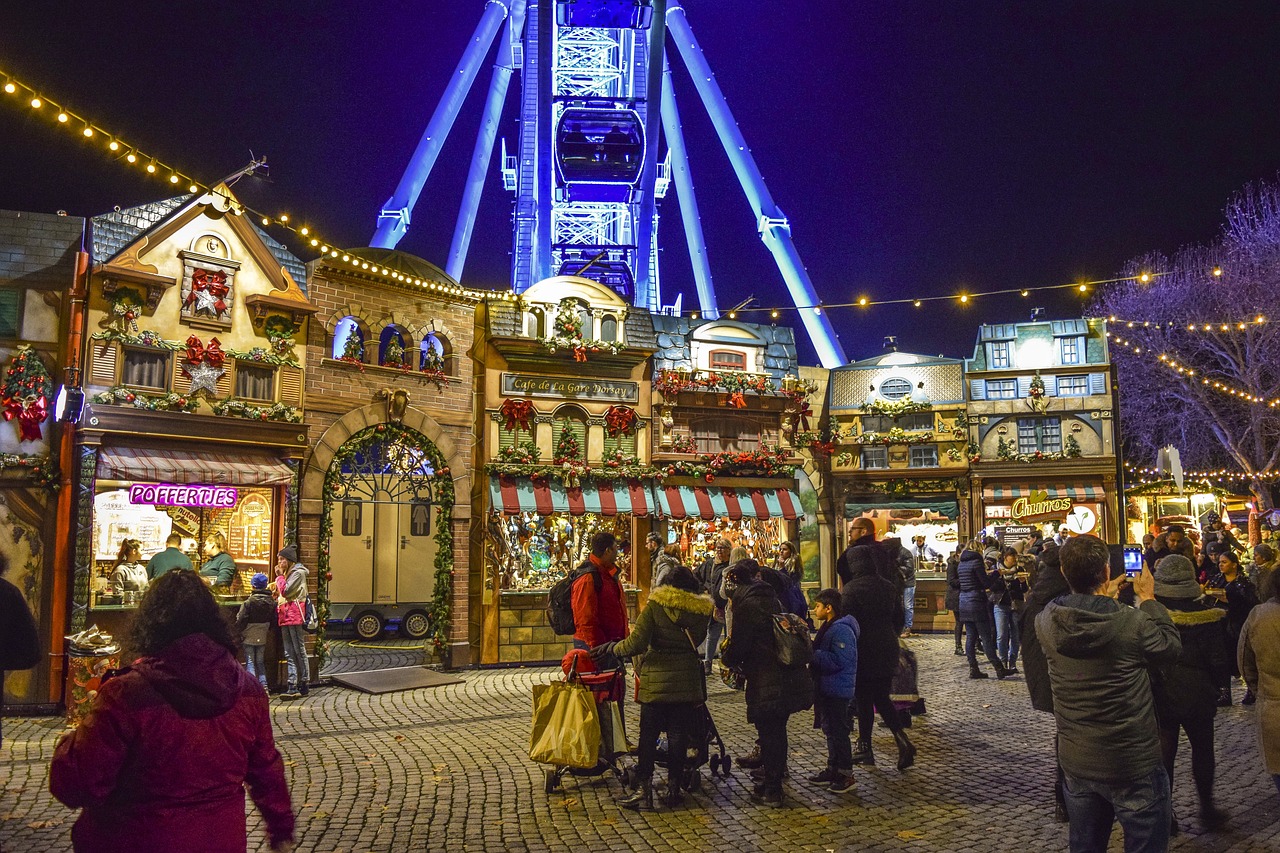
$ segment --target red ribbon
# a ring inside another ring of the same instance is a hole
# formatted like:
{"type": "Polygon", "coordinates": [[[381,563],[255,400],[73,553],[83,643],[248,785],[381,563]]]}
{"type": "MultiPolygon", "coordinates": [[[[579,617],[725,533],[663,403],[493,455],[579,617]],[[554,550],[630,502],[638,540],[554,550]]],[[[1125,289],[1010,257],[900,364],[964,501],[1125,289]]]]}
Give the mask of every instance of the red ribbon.
{"type": "Polygon", "coordinates": [[[17,419],[19,427],[21,441],[39,441],[42,437],[40,426],[47,418],[47,403],[46,398],[42,395],[37,397],[24,400],[10,399],[5,405],[3,416],[6,422],[17,419]]]}
{"type": "Polygon", "coordinates": [[[729,402],[736,408],[744,408],[747,406],[744,395],[742,391],[735,391],[730,395],[729,402]]]}
{"type": "MultiPolygon", "coordinates": [[[[222,349],[219,340],[214,336],[206,347],[196,335],[190,335],[185,343],[187,350],[185,358],[186,363],[192,365],[206,364],[213,367],[219,367],[224,364],[226,357],[225,353],[222,349]]],[[[184,375],[190,375],[184,366],[183,371],[184,375]]]]}
{"type": "Polygon", "coordinates": [[[205,350],[201,341],[197,336],[191,335],[186,341],[187,353],[185,361],[194,365],[198,365],[204,361],[204,354],[205,350]]]}
{"type": "Polygon", "coordinates": [[[229,293],[230,289],[226,282],[227,277],[225,271],[212,272],[202,269],[194,269],[192,276],[192,289],[185,302],[185,306],[189,306],[196,301],[196,292],[207,292],[215,297],[214,305],[217,315],[227,312],[227,306],[224,300],[229,293]]]}
{"type": "Polygon", "coordinates": [[[810,431],[809,415],[813,412],[807,400],[804,400],[800,406],[797,414],[803,431],[810,431]]]}
{"type": "Polygon", "coordinates": [[[630,435],[634,433],[637,419],[636,412],[630,407],[615,405],[605,411],[605,423],[607,435],[612,438],[621,435],[630,435]]]}
{"type": "Polygon", "coordinates": [[[582,346],[574,346],[573,351],[574,359],[578,362],[587,362],[586,348],[582,346]]]}
{"type": "Polygon", "coordinates": [[[210,341],[204,352],[204,362],[209,365],[215,367],[222,366],[225,361],[226,356],[222,349],[218,339],[214,336],[210,341]]]}
{"type": "Polygon", "coordinates": [[[500,408],[500,413],[504,420],[504,430],[509,432],[519,428],[528,431],[530,430],[530,419],[533,413],[533,405],[531,401],[522,399],[507,399],[500,408]]]}

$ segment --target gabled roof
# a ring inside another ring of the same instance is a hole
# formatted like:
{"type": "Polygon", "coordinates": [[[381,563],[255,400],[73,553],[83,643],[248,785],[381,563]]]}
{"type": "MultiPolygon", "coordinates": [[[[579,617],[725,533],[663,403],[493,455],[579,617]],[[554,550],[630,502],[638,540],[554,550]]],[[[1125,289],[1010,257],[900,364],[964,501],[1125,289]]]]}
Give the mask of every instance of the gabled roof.
{"type": "Polygon", "coordinates": [[[963,365],[964,359],[946,357],[941,355],[933,356],[911,353],[892,351],[856,361],[835,369],[839,370],[862,369],[875,369],[903,365],[921,366],[947,364],[963,365]]]}
{"type": "Polygon", "coordinates": [[[69,288],[75,276],[76,254],[82,248],[85,220],[79,217],[12,211],[0,211],[0,283],[10,286],[50,291],[60,291],[69,288]]]}
{"type": "MultiPolygon", "coordinates": [[[[98,265],[107,262],[139,237],[148,232],[194,198],[192,194],[188,194],[92,217],[92,265],[98,265]]],[[[254,224],[253,229],[279,263],[287,270],[304,294],[306,293],[306,270],[304,264],[283,245],[254,224]]]]}
{"type": "MultiPolygon", "coordinates": [[[[698,327],[720,321],[703,319],[695,320],[690,317],[654,314],[653,323],[657,336],[658,351],[654,355],[655,376],[659,371],[671,369],[690,369],[694,368],[691,344],[694,332],[698,327]]],[[[764,366],[774,379],[779,380],[788,375],[794,375],[798,369],[798,358],[795,345],[794,331],[790,327],[759,324],[740,324],[747,326],[764,341],[764,366]]]]}

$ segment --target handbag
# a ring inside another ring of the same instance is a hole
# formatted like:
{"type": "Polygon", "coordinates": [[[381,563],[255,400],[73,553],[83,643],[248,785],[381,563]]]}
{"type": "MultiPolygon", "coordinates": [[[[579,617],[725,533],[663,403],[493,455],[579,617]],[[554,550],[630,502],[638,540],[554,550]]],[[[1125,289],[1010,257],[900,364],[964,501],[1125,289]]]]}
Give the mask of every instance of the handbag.
{"type": "Polygon", "coordinates": [[[619,702],[607,702],[597,706],[601,716],[601,735],[602,739],[601,752],[610,759],[630,752],[630,746],[627,741],[623,716],[619,702]]]}
{"type": "Polygon", "coordinates": [[[596,704],[589,689],[576,680],[534,685],[532,697],[533,712],[528,756],[532,761],[559,766],[589,769],[597,765],[601,741],[601,728],[596,704]]]}

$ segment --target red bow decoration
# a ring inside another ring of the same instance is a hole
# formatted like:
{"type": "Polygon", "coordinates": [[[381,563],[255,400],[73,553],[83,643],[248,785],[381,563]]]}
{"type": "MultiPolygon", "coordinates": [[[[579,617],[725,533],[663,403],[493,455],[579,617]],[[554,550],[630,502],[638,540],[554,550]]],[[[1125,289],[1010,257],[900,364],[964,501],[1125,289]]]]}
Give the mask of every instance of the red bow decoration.
{"type": "Polygon", "coordinates": [[[729,396],[729,401],[732,406],[736,408],[745,408],[747,404],[746,405],[745,397],[742,391],[735,391],[729,396]]]}
{"type": "Polygon", "coordinates": [[[507,399],[500,408],[500,413],[504,420],[503,430],[510,432],[517,428],[530,431],[530,420],[533,414],[533,405],[531,401],[523,399],[507,399]]]}
{"type": "Polygon", "coordinates": [[[5,405],[3,416],[5,421],[18,420],[21,441],[39,441],[42,437],[40,424],[47,419],[47,400],[42,396],[28,397],[24,400],[10,399],[5,405]]]}
{"type": "Polygon", "coordinates": [[[612,438],[621,435],[633,435],[636,429],[637,417],[635,410],[625,406],[613,405],[606,411],[604,417],[607,435],[612,438]]]}
{"type": "Polygon", "coordinates": [[[810,431],[809,415],[813,412],[807,400],[803,400],[800,405],[797,412],[798,423],[803,431],[810,431]]]}
{"type": "Polygon", "coordinates": [[[587,362],[586,348],[582,346],[574,346],[573,350],[574,360],[578,362],[587,362]]]}
{"type": "Polygon", "coordinates": [[[204,269],[194,269],[192,276],[192,290],[188,295],[184,304],[189,306],[196,301],[198,292],[209,292],[215,299],[214,305],[215,312],[219,315],[228,311],[225,299],[229,293],[230,289],[226,282],[227,277],[225,271],[210,272],[204,269]]]}
{"type": "MultiPolygon", "coordinates": [[[[191,365],[207,364],[212,367],[219,367],[224,364],[226,356],[221,347],[219,340],[215,337],[211,339],[207,348],[197,336],[191,335],[185,342],[187,350],[185,362],[191,365]]],[[[183,371],[184,375],[189,375],[184,366],[183,371]]]]}

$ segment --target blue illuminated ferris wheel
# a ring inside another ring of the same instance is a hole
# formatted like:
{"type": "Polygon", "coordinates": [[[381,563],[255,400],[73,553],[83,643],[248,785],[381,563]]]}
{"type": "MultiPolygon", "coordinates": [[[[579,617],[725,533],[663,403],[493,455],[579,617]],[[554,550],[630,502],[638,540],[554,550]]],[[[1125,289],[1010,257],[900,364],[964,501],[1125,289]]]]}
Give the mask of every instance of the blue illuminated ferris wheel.
{"type": "Polygon", "coordinates": [[[751,206],[760,237],[773,255],[823,366],[836,367],[848,362],[825,313],[814,309],[820,302],[791,238],[789,221],[774,202],[690,26],[680,0],[487,0],[479,23],[394,192],[379,213],[371,247],[393,249],[408,231],[410,216],[460,108],[495,40],[499,46],[446,268],[448,275],[460,281],[511,76],[520,71],[520,126],[511,150],[503,139],[500,168],[505,189],[515,194],[512,287],[517,293],[552,275],[573,274],[596,280],[651,311],[662,310],[657,245],[657,202],[674,182],[702,315],[714,319],[719,313],[665,46],[669,31],[751,206]]]}

